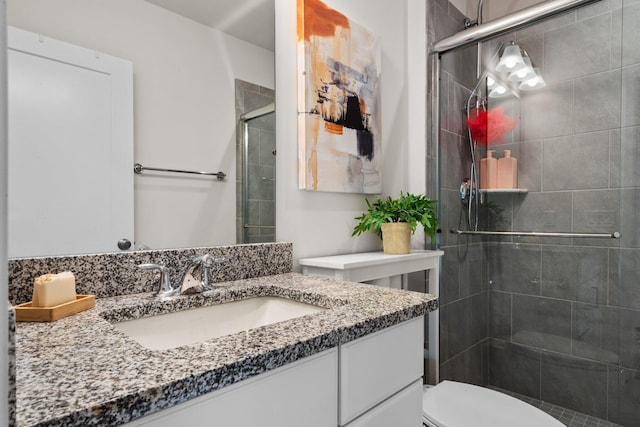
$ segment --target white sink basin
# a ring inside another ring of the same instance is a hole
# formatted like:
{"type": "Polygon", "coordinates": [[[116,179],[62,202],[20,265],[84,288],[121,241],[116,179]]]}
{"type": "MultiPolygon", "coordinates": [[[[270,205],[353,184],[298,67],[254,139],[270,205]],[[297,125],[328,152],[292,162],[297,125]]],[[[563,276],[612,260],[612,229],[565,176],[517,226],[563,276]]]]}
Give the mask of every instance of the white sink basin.
{"type": "Polygon", "coordinates": [[[307,315],[324,311],[326,308],[277,297],[256,297],[250,299],[203,307],[116,323],[114,327],[150,350],[164,350],[205,341],[214,338],[255,328],[307,315]]]}

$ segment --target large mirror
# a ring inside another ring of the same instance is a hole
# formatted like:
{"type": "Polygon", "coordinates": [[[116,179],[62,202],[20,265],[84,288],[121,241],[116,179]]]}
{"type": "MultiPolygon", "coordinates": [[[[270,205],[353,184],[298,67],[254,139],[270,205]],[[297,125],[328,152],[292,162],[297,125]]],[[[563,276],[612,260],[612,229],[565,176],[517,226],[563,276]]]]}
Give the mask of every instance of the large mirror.
{"type": "MultiPolygon", "coordinates": [[[[131,249],[147,248],[154,249],[235,244],[243,233],[238,229],[247,221],[239,218],[245,210],[241,198],[244,188],[241,158],[236,153],[242,142],[237,133],[242,129],[240,118],[250,110],[247,99],[261,107],[262,95],[272,95],[275,88],[274,45],[274,0],[7,0],[7,22],[10,26],[130,61],[133,69],[133,160],[146,167],[226,173],[226,178],[221,182],[214,177],[146,171],[133,179],[134,234],[131,249]],[[238,95],[238,86],[247,92],[255,89],[257,96],[238,95]]],[[[33,197],[29,192],[9,195],[10,222],[12,198],[33,197]]],[[[42,208],[49,210],[65,210],[62,200],[59,207],[53,202],[42,208]]],[[[9,257],[54,254],[28,253],[11,254],[11,247],[9,257]]],[[[79,246],[68,253],[91,253],[79,246]]],[[[115,241],[107,252],[119,250],[115,241]]],[[[86,197],[86,192],[74,195],[79,199],[86,197]]],[[[269,177],[260,176],[263,182],[271,182],[269,177]]],[[[78,152],[76,162],[85,161],[78,152]]],[[[119,206],[110,206],[116,212],[119,206]]]]}

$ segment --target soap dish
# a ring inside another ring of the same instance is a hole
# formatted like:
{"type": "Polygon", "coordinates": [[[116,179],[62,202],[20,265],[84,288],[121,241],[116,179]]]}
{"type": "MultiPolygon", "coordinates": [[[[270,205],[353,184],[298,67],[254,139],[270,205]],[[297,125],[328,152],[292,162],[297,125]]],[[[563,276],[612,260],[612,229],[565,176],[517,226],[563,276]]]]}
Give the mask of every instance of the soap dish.
{"type": "Polygon", "coordinates": [[[95,295],[77,295],[75,301],[71,301],[66,303],[51,307],[32,307],[31,301],[14,307],[16,318],[17,321],[40,322],[47,322],[54,321],[91,308],[95,306],[95,295]]]}

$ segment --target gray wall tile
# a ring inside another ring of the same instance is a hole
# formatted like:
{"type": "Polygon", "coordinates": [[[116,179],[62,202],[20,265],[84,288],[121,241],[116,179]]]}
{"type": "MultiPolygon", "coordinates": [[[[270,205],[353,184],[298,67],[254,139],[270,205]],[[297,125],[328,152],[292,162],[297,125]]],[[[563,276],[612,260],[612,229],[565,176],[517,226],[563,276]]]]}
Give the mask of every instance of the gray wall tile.
{"type": "Polygon", "coordinates": [[[610,364],[617,364],[619,360],[619,309],[603,305],[584,304],[580,303],[574,303],[572,319],[573,321],[572,331],[573,337],[573,347],[572,351],[573,355],[610,364]]]}
{"type": "Polygon", "coordinates": [[[447,165],[446,169],[442,171],[441,178],[441,187],[449,189],[458,190],[464,178],[470,177],[470,169],[471,165],[470,156],[470,148],[467,140],[462,138],[458,135],[447,131],[441,131],[440,135],[442,148],[440,153],[443,164],[447,165]]]}
{"type": "Polygon", "coordinates": [[[609,182],[609,171],[608,167],[609,151],[609,135],[607,131],[602,131],[545,140],[543,148],[543,190],[548,191],[608,188],[609,182]]]}
{"type": "Polygon", "coordinates": [[[640,251],[633,249],[610,250],[609,285],[609,304],[617,306],[640,309],[640,279],[640,251]]]}
{"type": "Polygon", "coordinates": [[[459,264],[460,274],[460,296],[463,297],[475,294],[488,289],[483,272],[484,268],[482,245],[469,245],[464,257],[459,264]]]}
{"type": "Polygon", "coordinates": [[[640,220],[639,216],[640,210],[640,188],[622,189],[620,195],[621,204],[620,229],[621,237],[620,242],[620,246],[630,248],[640,248],[640,233],[639,228],[640,220]]]}
{"type": "Polygon", "coordinates": [[[581,7],[577,11],[577,19],[580,20],[587,19],[591,17],[616,10],[622,8],[622,0],[602,0],[595,3],[581,7]]]}
{"type": "Polygon", "coordinates": [[[608,409],[609,419],[614,422],[624,426],[633,426],[637,425],[639,417],[638,412],[638,402],[640,402],[640,371],[631,370],[617,367],[609,367],[609,386],[608,409]]]}
{"type": "Polygon", "coordinates": [[[622,69],[622,87],[624,88],[622,94],[622,125],[627,126],[640,125],[640,64],[622,69]]]}
{"type": "Polygon", "coordinates": [[[484,386],[488,383],[484,372],[486,371],[485,364],[488,357],[485,352],[483,343],[478,343],[455,357],[445,362],[441,365],[440,376],[440,380],[450,380],[474,384],[484,386]]]}
{"type": "Polygon", "coordinates": [[[459,279],[459,254],[458,252],[460,248],[456,247],[449,247],[444,249],[444,254],[441,260],[441,276],[439,284],[439,300],[440,306],[443,306],[460,298],[459,279]]]}
{"type": "Polygon", "coordinates": [[[608,251],[602,248],[569,247],[565,246],[545,246],[542,251],[542,295],[576,301],[587,302],[594,304],[604,304],[607,300],[608,251]]]}
{"type": "Polygon", "coordinates": [[[548,401],[566,408],[605,419],[607,415],[607,369],[606,365],[576,358],[543,352],[541,362],[541,400],[548,401]]]}
{"type": "Polygon", "coordinates": [[[436,0],[434,11],[435,12],[434,21],[435,40],[440,40],[446,37],[454,34],[462,29],[463,29],[463,20],[461,21],[458,16],[449,16],[449,2],[445,0],[436,0]]]}
{"type": "Polygon", "coordinates": [[[492,245],[487,248],[488,257],[489,281],[492,290],[497,290],[536,295],[540,295],[541,273],[541,250],[539,245],[500,244],[498,245],[492,245]]]}
{"type": "Polygon", "coordinates": [[[256,165],[260,164],[260,130],[252,128],[249,128],[248,135],[249,135],[248,142],[248,163],[256,165]]]}
{"type": "MultiPolygon", "coordinates": [[[[595,190],[593,191],[582,191],[574,193],[573,212],[573,231],[579,232],[602,233],[620,231],[620,192],[617,190],[595,190]]],[[[605,246],[610,247],[619,246],[621,240],[617,239],[584,239],[575,239],[576,244],[584,245],[605,246]]]]}
{"type": "MultiPolygon", "coordinates": [[[[248,203],[248,223],[254,225],[259,224],[260,216],[259,201],[249,200],[248,203]]],[[[247,229],[248,234],[257,234],[260,229],[254,228],[247,229]]]]}
{"type": "Polygon", "coordinates": [[[245,91],[244,96],[244,111],[249,112],[254,110],[265,106],[273,102],[273,95],[264,94],[260,93],[259,86],[256,92],[245,91]]]}
{"type": "MultiPolygon", "coordinates": [[[[611,16],[612,22],[611,45],[611,58],[610,69],[619,68],[622,66],[622,46],[623,42],[622,37],[622,10],[619,8],[612,12],[611,16]]],[[[620,1],[622,0],[615,0],[620,1]]]]}
{"type": "MultiPolygon", "coordinates": [[[[455,81],[459,84],[469,89],[473,88],[477,81],[475,66],[468,66],[476,63],[477,53],[477,49],[475,45],[465,47],[461,47],[445,53],[441,55],[442,70],[443,70],[455,76],[455,81]]],[[[462,25],[458,22],[456,31],[462,30],[462,25]]],[[[436,31],[436,39],[441,40],[438,36],[436,31]]]]}
{"type": "Polygon", "coordinates": [[[448,337],[449,325],[447,313],[448,311],[448,305],[444,306],[440,305],[439,308],[439,357],[440,367],[447,360],[451,357],[447,357],[449,351],[449,341],[448,337]]]}
{"type": "Polygon", "coordinates": [[[624,9],[621,11],[622,17],[622,64],[625,66],[640,63],[640,50],[638,47],[640,43],[640,28],[638,25],[640,18],[640,4],[636,4],[634,5],[625,5],[624,9]]]}
{"type": "Polygon", "coordinates": [[[492,339],[490,345],[490,357],[489,372],[490,384],[511,391],[537,399],[540,399],[540,351],[503,341],[492,339]]]}
{"type": "Polygon", "coordinates": [[[453,357],[486,338],[488,325],[487,316],[487,293],[483,292],[474,296],[461,299],[440,308],[441,316],[441,356],[444,362],[453,357]]]}
{"type": "Polygon", "coordinates": [[[443,346],[445,351],[444,356],[445,361],[460,353],[470,346],[471,327],[468,320],[471,309],[471,300],[467,298],[452,303],[440,309],[442,318],[444,318],[444,323],[441,327],[441,334],[444,325],[444,337],[447,343],[443,346]]]}
{"type": "Polygon", "coordinates": [[[620,309],[620,333],[619,337],[620,343],[620,363],[622,366],[637,370],[640,370],[640,310],[624,309],[620,309]]]}
{"type": "Polygon", "coordinates": [[[532,192],[541,191],[542,187],[543,145],[542,141],[524,141],[520,145],[518,164],[518,187],[525,188],[532,192]]]}
{"type": "Polygon", "coordinates": [[[577,22],[558,29],[545,33],[545,78],[548,83],[556,82],[587,75],[607,70],[610,64],[611,35],[611,20],[609,15],[600,15],[595,17],[577,22]]]}
{"type": "Polygon", "coordinates": [[[276,157],[273,152],[276,148],[276,144],[275,133],[270,131],[260,130],[260,137],[259,150],[260,164],[267,166],[275,167],[276,157]]]}
{"type": "Polygon", "coordinates": [[[580,133],[612,128],[621,126],[621,99],[622,95],[621,91],[622,77],[621,70],[617,69],[600,73],[577,79],[575,83],[575,130],[580,133]],[[597,99],[597,108],[594,108],[593,101],[597,99]]]}
{"type": "Polygon", "coordinates": [[[498,338],[507,341],[511,341],[511,320],[512,306],[511,302],[512,294],[504,292],[490,291],[489,326],[489,337],[498,338]]]}
{"type": "MultiPolygon", "coordinates": [[[[268,201],[264,200],[259,202],[260,216],[260,220],[259,224],[267,226],[275,226],[275,201],[268,201]]],[[[270,235],[274,233],[274,230],[266,229],[268,230],[262,230],[264,236],[265,231],[270,235]]]]}
{"type": "Polygon", "coordinates": [[[471,309],[468,320],[471,331],[470,338],[470,345],[474,345],[488,337],[488,307],[489,303],[488,296],[488,292],[481,292],[470,297],[471,301],[471,309]]]}
{"type": "Polygon", "coordinates": [[[611,174],[610,181],[612,187],[635,187],[640,186],[640,127],[628,127],[616,132],[610,132],[610,147],[611,163],[610,168],[611,174]]]}
{"type": "MultiPolygon", "coordinates": [[[[486,230],[512,230],[514,198],[520,197],[518,195],[494,193],[494,194],[484,194],[484,202],[479,206],[480,228],[486,230]]],[[[505,241],[510,242],[512,238],[508,237],[485,236],[485,241],[496,241],[500,242],[505,241]]]]}
{"type": "Polygon", "coordinates": [[[556,351],[569,354],[571,350],[571,303],[567,301],[538,297],[513,294],[513,319],[512,342],[538,348],[556,351]]]}
{"type": "Polygon", "coordinates": [[[471,89],[466,87],[455,81],[449,86],[450,94],[449,100],[450,104],[450,130],[453,132],[466,137],[467,133],[466,114],[464,108],[471,93],[472,85],[471,89]]]}
{"type": "Polygon", "coordinates": [[[529,231],[566,231],[571,229],[572,195],[568,192],[556,192],[552,193],[530,193],[524,198],[520,204],[514,207],[514,228],[518,230],[529,231]]]}

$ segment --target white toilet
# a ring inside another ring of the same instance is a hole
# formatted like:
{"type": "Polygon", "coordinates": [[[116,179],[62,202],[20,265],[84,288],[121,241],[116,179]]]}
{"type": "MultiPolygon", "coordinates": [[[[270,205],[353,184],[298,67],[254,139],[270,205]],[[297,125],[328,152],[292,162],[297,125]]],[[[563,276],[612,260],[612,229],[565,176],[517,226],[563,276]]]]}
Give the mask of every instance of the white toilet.
{"type": "Polygon", "coordinates": [[[489,389],[473,385],[451,381],[444,381],[435,386],[426,388],[423,394],[423,425],[430,427],[543,427],[566,427],[561,422],[544,412],[522,401],[502,393],[489,389]]]}

